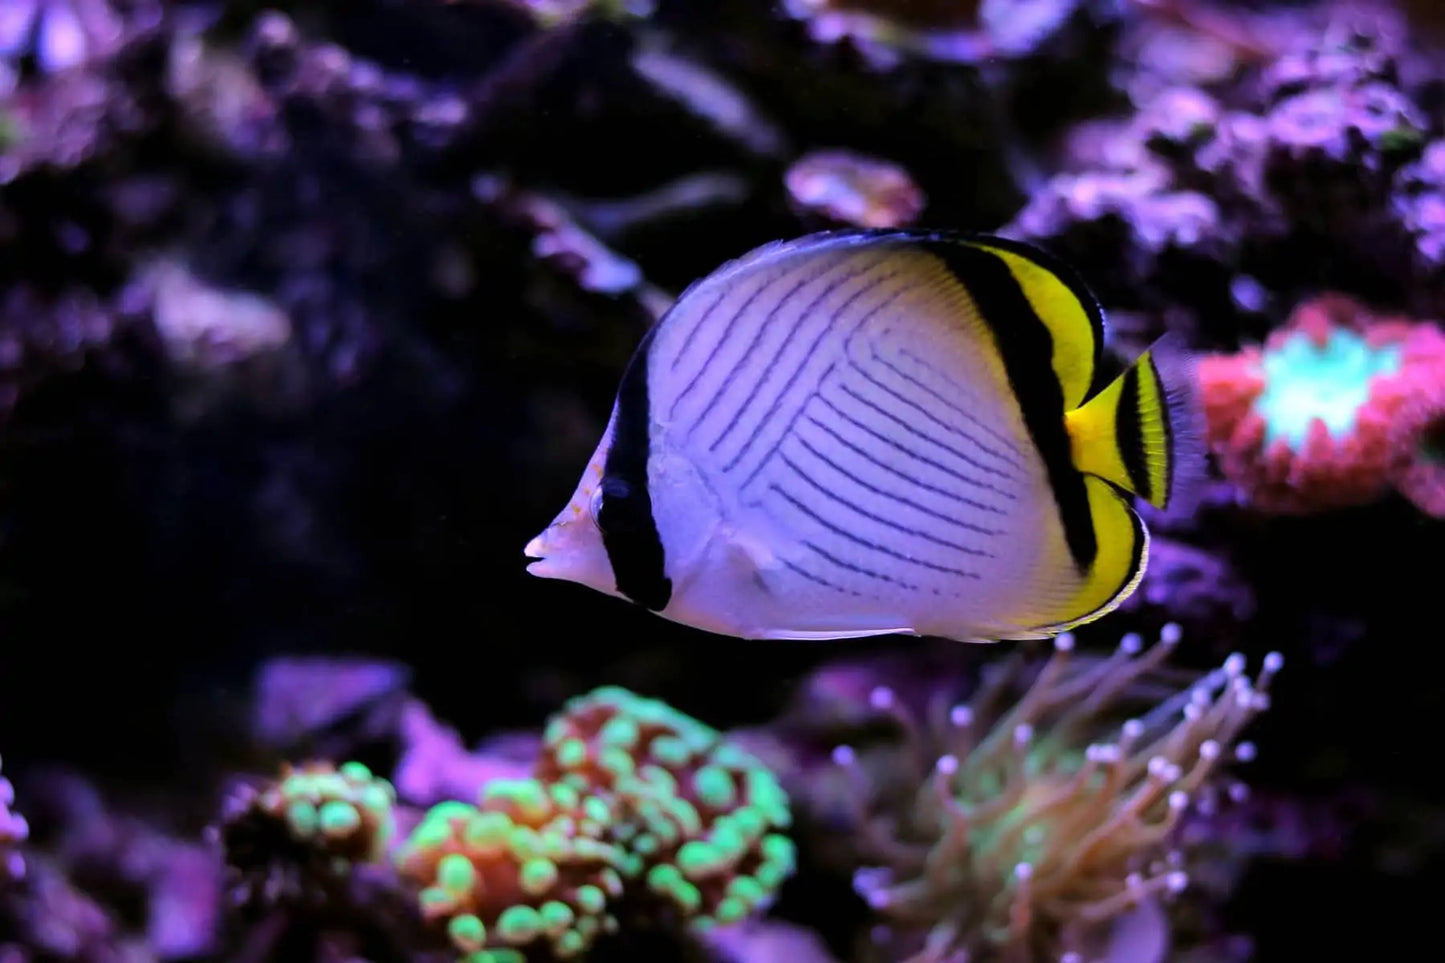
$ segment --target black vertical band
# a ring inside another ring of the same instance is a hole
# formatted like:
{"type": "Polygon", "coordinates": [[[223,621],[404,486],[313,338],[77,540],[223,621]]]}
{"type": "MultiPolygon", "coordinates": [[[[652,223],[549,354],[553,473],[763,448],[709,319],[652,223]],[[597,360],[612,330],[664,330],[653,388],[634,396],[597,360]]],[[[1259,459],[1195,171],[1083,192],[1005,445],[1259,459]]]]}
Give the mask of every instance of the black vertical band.
{"type": "Polygon", "coordinates": [[[648,385],[648,351],[661,319],[645,334],[623,374],[616,401],[616,414],[611,442],[604,466],[601,503],[597,520],[619,592],[636,603],[656,612],[664,609],[672,597],[672,581],[666,576],[664,550],[654,515],[648,479],[651,416],[648,385]]]}
{"type": "Polygon", "coordinates": [[[1034,445],[1043,460],[1072,560],[1081,573],[1089,571],[1098,555],[1098,542],[1083,476],[1074,465],[1070,440],[1064,418],[1063,391],[1053,370],[1053,336],[1028,299],[1006,262],[996,255],[969,244],[940,239],[928,244],[928,249],[937,256],[971,296],[984,323],[992,332],[1013,392],[1034,445]]]}

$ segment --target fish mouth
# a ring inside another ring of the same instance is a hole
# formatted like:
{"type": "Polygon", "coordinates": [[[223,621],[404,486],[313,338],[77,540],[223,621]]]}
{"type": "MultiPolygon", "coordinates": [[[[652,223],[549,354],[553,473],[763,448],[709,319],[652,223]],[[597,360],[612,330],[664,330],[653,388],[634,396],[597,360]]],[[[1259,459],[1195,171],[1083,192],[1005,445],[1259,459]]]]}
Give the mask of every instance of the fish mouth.
{"type": "Polygon", "coordinates": [[[542,574],[538,569],[547,561],[545,547],[541,534],[531,540],[522,550],[527,561],[526,570],[530,573],[536,575],[542,574]]]}

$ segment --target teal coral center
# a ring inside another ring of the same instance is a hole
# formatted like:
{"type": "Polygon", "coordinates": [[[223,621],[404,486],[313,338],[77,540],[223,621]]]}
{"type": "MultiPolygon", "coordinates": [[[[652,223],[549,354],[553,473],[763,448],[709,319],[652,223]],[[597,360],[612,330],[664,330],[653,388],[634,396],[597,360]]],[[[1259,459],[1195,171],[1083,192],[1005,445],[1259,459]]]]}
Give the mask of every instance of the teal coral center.
{"type": "Polygon", "coordinates": [[[1320,418],[1334,440],[1345,439],[1354,431],[1359,411],[1369,402],[1374,379],[1396,374],[1401,368],[1401,351],[1398,345],[1372,346],[1357,332],[1337,328],[1322,347],[1305,333],[1294,333],[1279,348],[1265,352],[1262,362],[1265,387],[1253,406],[1266,425],[1265,446],[1282,439],[1295,451],[1302,449],[1313,421],[1320,418]]]}

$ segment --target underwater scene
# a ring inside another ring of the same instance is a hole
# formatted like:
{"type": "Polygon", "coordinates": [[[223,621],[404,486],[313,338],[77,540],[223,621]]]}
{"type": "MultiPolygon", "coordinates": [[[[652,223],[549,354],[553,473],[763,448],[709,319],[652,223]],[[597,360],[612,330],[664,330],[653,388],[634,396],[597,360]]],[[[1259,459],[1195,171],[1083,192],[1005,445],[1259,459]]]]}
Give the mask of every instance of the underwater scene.
{"type": "Polygon", "coordinates": [[[0,963],[1217,963],[1444,959],[1445,798],[1440,765],[1445,662],[1445,4],[1423,0],[0,0],[0,963]]]}

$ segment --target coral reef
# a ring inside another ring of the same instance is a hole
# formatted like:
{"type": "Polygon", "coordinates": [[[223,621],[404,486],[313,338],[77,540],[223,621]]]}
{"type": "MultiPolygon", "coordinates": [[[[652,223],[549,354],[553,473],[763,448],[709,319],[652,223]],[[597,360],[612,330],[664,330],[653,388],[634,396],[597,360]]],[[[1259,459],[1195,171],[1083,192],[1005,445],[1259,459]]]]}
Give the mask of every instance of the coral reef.
{"type": "Polygon", "coordinates": [[[708,727],[656,700],[639,698],[622,688],[608,687],[570,701],[548,726],[538,772],[545,780],[562,782],[582,792],[616,799],[623,828],[618,837],[637,860],[647,891],[696,928],[735,922],[764,907],[795,866],[792,840],[782,833],[791,823],[788,798],[764,764],[708,727]]]}
{"type": "Polygon", "coordinates": [[[530,759],[510,759],[499,755],[469,752],[456,731],[438,721],[423,703],[412,699],[404,708],[399,726],[401,743],[406,747],[397,763],[394,780],[398,795],[411,805],[429,807],[445,800],[475,799],[485,786],[495,780],[513,780],[527,778],[533,769],[530,759]]]}
{"type": "Polygon", "coordinates": [[[1211,83],[1192,84],[1188,75],[1156,80],[1139,89],[1136,113],[1077,130],[1063,171],[1045,184],[1008,227],[1018,237],[1041,241],[1077,259],[1108,305],[1170,311],[1203,341],[1226,347],[1270,305],[1259,293],[1282,295],[1286,305],[1325,285],[1372,298],[1393,295],[1396,305],[1429,315],[1439,298],[1428,280],[1428,228],[1430,139],[1439,124],[1431,111],[1431,75],[1420,75],[1399,23],[1388,10],[1326,6],[1298,23],[1280,25],[1281,52],[1238,82],[1238,68],[1211,83]]]}
{"type": "MultiPolygon", "coordinates": [[[[284,764],[277,779],[245,781],[231,790],[210,836],[225,858],[227,932],[268,954],[287,947],[360,940],[386,959],[445,952],[478,963],[585,958],[603,937],[658,931],[681,938],[763,913],[794,866],[788,799],[765,766],[717,731],[665,704],[608,686],[570,700],[549,722],[542,746],[533,746],[532,776],[513,776],[506,761],[466,753],[418,701],[406,696],[406,710],[394,719],[399,775],[407,773],[418,796],[457,793],[419,814],[397,801],[391,782],[359,762],[284,764]],[[455,774],[442,778],[436,766],[455,767],[455,774]]],[[[287,660],[262,675],[283,693],[329,669],[356,694],[364,677],[390,691],[387,667],[287,660]]],[[[354,744],[375,743],[377,733],[356,730],[354,744]]],[[[262,704],[280,705],[264,687],[262,704]]]]}
{"type": "Polygon", "coordinates": [[[1394,481],[1397,490],[1422,511],[1436,518],[1445,517],[1445,421],[1438,417],[1422,426],[1411,446],[1409,458],[1399,471],[1394,481]]]}
{"type": "Polygon", "coordinates": [[[1198,373],[1210,440],[1226,477],[1242,488],[1254,506],[1272,512],[1307,512],[1367,503],[1402,481],[1405,493],[1427,512],[1438,512],[1440,481],[1431,479],[1430,434],[1445,417],[1445,334],[1433,324],[1374,318],[1358,303],[1336,296],[1300,305],[1286,326],[1273,331],[1262,347],[1200,359],[1198,373]]]}
{"type": "Polygon", "coordinates": [[[32,828],[24,849],[26,873],[0,890],[0,943],[11,958],[44,961],[77,960],[152,960],[204,957],[215,952],[223,897],[218,863],[200,842],[166,830],[138,806],[116,806],[93,783],[73,773],[50,769],[29,772],[23,785],[32,828]]]}
{"type": "Polygon", "coordinates": [[[988,57],[1019,56],[1031,53],[1064,27],[1086,5],[1073,0],[1031,0],[1015,3],[969,0],[960,3],[930,2],[881,3],[828,0],[785,0],[783,6],[789,15],[804,21],[812,38],[829,43],[847,39],[877,67],[889,68],[902,56],[918,56],[949,62],[975,63],[988,57]]]}
{"type": "Polygon", "coordinates": [[[621,872],[627,869],[626,852],[604,838],[614,817],[606,800],[584,796],[568,785],[527,780],[497,780],[484,787],[477,807],[450,801],[434,807],[395,855],[399,873],[420,888],[420,909],[426,920],[442,922],[455,948],[473,963],[501,963],[522,958],[517,950],[544,944],[557,959],[578,959],[601,934],[617,930],[617,920],[610,912],[623,890],[621,872]]]}
{"type": "Polygon", "coordinates": [[[786,183],[790,198],[801,211],[815,213],[831,221],[867,228],[903,227],[915,221],[924,207],[925,199],[906,171],[897,165],[843,151],[823,151],[812,152],[798,160],[787,170],[786,183]]]}
{"type": "Polygon", "coordinates": [[[362,763],[350,762],[338,766],[316,762],[296,767],[286,766],[276,781],[261,787],[246,784],[227,799],[218,834],[233,878],[232,898],[236,904],[270,906],[295,902],[322,902],[334,898],[328,891],[346,878],[354,865],[379,861],[385,856],[396,832],[394,791],[388,781],[375,777],[362,763]]]}
{"type": "Polygon", "coordinates": [[[1253,745],[1237,741],[1245,725],[1268,704],[1267,689],[1283,658],[1270,653],[1255,681],[1244,675],[1244,656],[1233,654],[1218,670],[1174,687],[1161,667],[1181,635],[1171,624],[1146,652],[1138,635],[1126,636],[1113,656],[1097,660],[1075,654],[1072,636],[1059,637],[1053,657],[1040,666],[1019,655],[991,667],[969,699],[949,706],[933,696],[925,706],[909,706],[885,685],[868,694],[869,705],[900,734],[899,740],[837,746],[831,756],[848,778],[841,790],[855,835],[855,886],[889,931],[869,935],[885,958],[899,951],[920,963],[950,959],[963,952],[971,959],[1098,959],[1123,925],[1176,896],[1188,886],[1189,855],[1178,848],[1181,820],[1189,812],[1212,807],[1223,789],[1215,770],[1229,758],[1252,759],[1253,745]]]}
{"type": "Polygon", "coordinates": [[[28,824],[23,816],[13,810],[14,790],[9,780],[0,775],[0,885],[22,878],[25,871],[24,857],[20,849],[29,836],[28,824]]]}
{"type": "Polygon", "coordinates": [[[729,0],[389,0],[181,3],[152,0],[0,0],[0,616],[10,657],[0,679],[0,961],[20,963],[446,963],[881,961],[1408,959],[1432,943],[1435,895],[1445,887],[1445,806],[1411,738],[1435,730],[1445,653],[1413,640],[1436,616],[1445,480],[1445,17],[1427,0],[729,0]],[[527,577],[518,551],[593,449],[637,340],[694,280],[756,245],[826,227],[908,225],[1000,232],[1039,243],[1078,269],[1106,308],[1103,372],[1168,330],[1193,350],[1214,470],[1196,502],[1142,514],[1151,532],[1148,565],[1133,597],[1049,656],[1028,645],[957,647],[916,639],[740,644],[527,577]],[[1249,792],[1225,772],[1248,762],[1249,792]]]}

